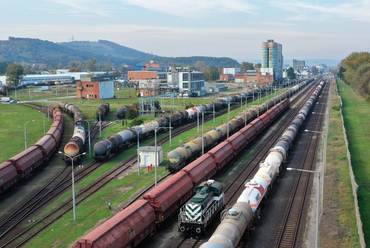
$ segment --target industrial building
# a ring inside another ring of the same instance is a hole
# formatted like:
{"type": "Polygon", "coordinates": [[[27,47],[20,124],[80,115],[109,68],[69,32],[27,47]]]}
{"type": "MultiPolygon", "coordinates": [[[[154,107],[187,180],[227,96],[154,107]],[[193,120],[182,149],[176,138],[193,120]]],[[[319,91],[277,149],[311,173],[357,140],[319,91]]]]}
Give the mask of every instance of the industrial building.
{"type": "Polygon", "coordinates": [[[274,77],[273,68],[261,68],[261,71],[255,70],[249,70],[245,73],[236,74],[235,77],[235,83],[250,83],[259,84],[263,86],[267,86],[268,85],[274,81],[274,77]]]}
{"type": "Polygon", "coordinates": [[[154,79],[158,77],[158,72],[156,71],[129,71],[128,74],[128,80],[135,81],[137,81],[141,79],[154,79]]]}
{"type": "Polygon", "coordinates": [[[263,76],[270,76],[271,73],[272,72],[264,68],[272,68],[273,70],[273,78],[276,80],[282,79],[283,73],[283,64],[282,45],[280,44],[275,42],[271,39],[272,40],[267,40],[267,42],[262,42],[262,54],[261,69],[261,73],[263,73],[263,76]]]}
{"type": "Polygon", "coordinates": [[[168,87],[166,81],[165,81],[161,79],[140,79],[139,82],[139,88],[140,94],[142,97],[146,97],[153,96],[162,95],[167,93],[167,89],[168,87]]]}
{"type": "Polygon", "coordinates": [[[239,68],[223,68],[223,74],[230,74],[234,76],[239,73],[240,73],[241,69],[239,68]]]}
{"type": "MultiPolygon", "coordinates": [[[[231,81],[235,80],[235,75],[231,74],[220,74],[219,82],[220,81],[231,81]]],[[[238,75],[237,73],[236,75],[238,75]]]]}
{"type": "Polygon", "coordinates": [[[303,69],[305,66],[305,61],[301,61],[293,59],[292,64],[292,68],[295,70],[299,69],[303,69]]]}
{"type": "Polygon", "coordinates": [[[220,92],[228,90],[228,86],[227,86],[224,84],[210,84],[205,86],[206,91],[211,92],[220,92]]]}
{"type": "Polygon", "coordinates": [[[184,96],[201,96],[205,94],[204,87],[205,83],[204,78],[204,73],[196,71],[190,71],[190,67],[169,67],[167,71],[167,80],[169,87],[174,87],[178,86],[179,92],[184,96]]]}
{"type": "Polygon", "coordinates": [[[93,100],[107,99],[114,98],[114,82],[112,81],[105,81],[101,78],[93,77],[85,77],[80,79],[82,80],[77,82],[76,83],[76,88],[77,98],[86,99],[95,99],[93,100]]]}

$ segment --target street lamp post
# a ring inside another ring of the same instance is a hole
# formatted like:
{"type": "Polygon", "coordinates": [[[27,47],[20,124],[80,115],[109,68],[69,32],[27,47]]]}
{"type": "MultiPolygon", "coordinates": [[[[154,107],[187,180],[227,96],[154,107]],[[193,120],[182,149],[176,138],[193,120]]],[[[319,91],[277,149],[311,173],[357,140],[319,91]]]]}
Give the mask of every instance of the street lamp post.
{"type": "MultiPolygon", "coordinates": [[[[155,187],[157,187],[157,163],[158,165],[157,156],[157,130],[160,128],[156,128],[154,129],[155,131],[155,187]]],[[[164,129],[165,128],[167,127],[160,127],[164,129]]],[[[172,128],[173,127],[169,128],[172,129],[172,128]]]]}
{"type": "Polygon", "coordinates": [[[137,136],[137,140],[138,154],[138,174],[140,177],[140,153],[139,148],[140,150],[139,141],[140,134],[138,132],[137,136]]]}
{"type": "MultiPolygon", "coordinates": [[[[321,186],[322,190],[321,201],[321,216],[323,213],[323,201],[324,183],[324,168],[326,168],[326,144],[326,134],[324,132],[309,130],[304,130],[305,132],[309,132],[318,133],[323,135],[324,144],[324,148],[322,153],[323,163],[322,172],[323,174],[321,178],[321,186]]],[[[319,114],[314,112],[313,112],[313,114],[319,114]]]]}
{"type": "Polygon", "coordinates": [[[45,127],[45,114],[43,112],[43,117],[44,131],[44,136],[46,134],[45,127]]]}
{"type": "Polygon", "coordinates": [[[89,158],[91,158],[91,143],[90,128],[90,122],[86,120],[83,121],[88,123],[88,129],[89,143],[89,158]]]}
{"type": "Polygon", "coordinates": [[[210,111],[204,111],[206,112],[202,112],[202,156],[204,153],[204,114],[207,113],[213,113],[210,111]]]}
{"type": "MultiPolygon", "coordinates": [[[[321,171],[316,171],[308,170],[293,168],[288,167],[287,170],[292,171],[294,170],[297,171],[312,173],[316,173],[318,176],[318,182],[317,197],[317,201],[316,226],[316,248],[320,247],[319,246],[319,214],[320,208],[319,204],[320,200],[320,178],[321,171]]],[[[321,202],[321,205],[323,205],[323,202],[321,202]]],[[[323,190],[321,193],[322,194],[323,194],[323,190]]]]}
{"type": "Polygon", "coordinates": [[[102,138],[101,125],[101,113],[99,109],[99,122],[100,136],[100,140],[102,138]]]}
{"type": "Polygon", "coordinates": [[[171,125],[172,119],[171,121],[172,117],[172,111],[174,110],[171,110],[170,115],[170,119],[169,117],[170,120],[169,125],[169,129],[170,143],[170,148],[172,146],[171,139],[171,128],[172,130],[171,125]]]}
{"type": "Polygon", "coordinates": [[[227,138],[229,138],[229,123],[230,109],[230,100],[228,103],[228,113],[227,128],[227,138]]]}
{"type": "Polygon", "coordinates": [[[85,152],[74,157],[72,157],[60,151],[57,152],[59,153],[66,156],[70,158],[72,163],[72,183],[73,199],[73,206],[74,220],[76,220],[76,206],[75,191],[74,168],[73,159],[76,158],[80,157],[81,156],[86,154],[86,152],[85,152]]]}
{"type": "Polygon", "coordinates": [[[35,121],[33,120],[31,121],[26,122],[24,126],[25,132],[25,149],[27,149],[27,137],[26,124],[35,121]]]}
{"type": "Polygon", "coordinates": [[[101,113],[99,109],[99,124],[100,136],[100,140],[102,138],[101,125],[101,113]]]}

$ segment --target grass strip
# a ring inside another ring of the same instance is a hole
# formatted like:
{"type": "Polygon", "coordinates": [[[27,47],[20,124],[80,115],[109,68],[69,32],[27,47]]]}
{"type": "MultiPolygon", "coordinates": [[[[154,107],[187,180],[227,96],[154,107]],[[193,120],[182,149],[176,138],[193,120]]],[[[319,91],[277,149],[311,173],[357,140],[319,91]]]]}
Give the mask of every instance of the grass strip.
{"type": "Polygon", "coordinates": [[[336,87],[335,83],[332,87],[333,91],[329,121],[329,126],[327,152],[327,164],[325,176],[324,214],[322,217],[320,227],[320,246],[325,247],[359,247],[360,243],[357,228],[356,217],[354,207],[354,197],[352,191],[350,176],[345,144],[339,107],[340,100],[335,94],[336,87]]]}

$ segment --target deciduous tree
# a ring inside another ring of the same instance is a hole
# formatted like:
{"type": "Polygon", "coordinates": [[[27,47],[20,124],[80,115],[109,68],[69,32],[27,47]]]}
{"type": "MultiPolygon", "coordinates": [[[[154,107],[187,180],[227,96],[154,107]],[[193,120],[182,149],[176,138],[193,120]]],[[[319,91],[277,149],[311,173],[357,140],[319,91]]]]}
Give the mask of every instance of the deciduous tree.
{"type": "Polygon", "coordinates": [[[90,58],[90,59],[86,61],[86,69],[90,71],[94,71],[97,70],[97,62],[98,62],[96,58],[90,58]]]}
{"type": "Polygon", "coordinates": [[[241,72],[246,72],[248,70],[254,70],[253,63],[246,62],[242,62],[241,65],[241,72]]]}
{"type": "Polygon", "coordinates": [[[6,77],[7,79],[7,84],[10,86],[16,87],[19,85],[22,78],[23,72],[23,67],[19,64],[13,63],[7,67],[6,77]]]}
{"type": "Polygon", "coordinates": [[[311,73],[314,75],[318,75],[319,71],[318,71],[317,67],[313,66],[311,69],[311,73]]]}
{"type": "Polygon", "coordinates": [[[291,66],[289,69],[288,67],[287,74],[287,75],[289,79],[295,79],[295,75],[294,70],[291,66]]]}

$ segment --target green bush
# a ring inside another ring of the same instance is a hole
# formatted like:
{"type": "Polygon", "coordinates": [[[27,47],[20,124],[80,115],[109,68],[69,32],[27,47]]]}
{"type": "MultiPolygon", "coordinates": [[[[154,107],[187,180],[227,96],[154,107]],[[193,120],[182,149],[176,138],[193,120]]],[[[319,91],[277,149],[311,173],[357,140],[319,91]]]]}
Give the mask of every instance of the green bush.
{"type": "Polygon", "coordinates": [[[335,110],[339,111],[340,107],[338,106],[333,106],[332,109],[335,110]]]}
{"type": "Polygon", "coordinates": [[[140,118],[137,118],[133,119],[130,123],[130,127],[131,127],[143,124],[145,122],[140,118]]]}
{"type": "Polygon", "coordinates": [[[186,103],[185,108],[185,110],[189,108],[190,108],[194,107],[194,104],[192,103],[186,103]]]}
{"type": "Polygon", "coordinates": [[[132,108],[128,109],[128,110],[126,114],[126,119],[130,119],[130,120],[134,119],[138,117],[138,113],[137,109],[132,108]]]}

